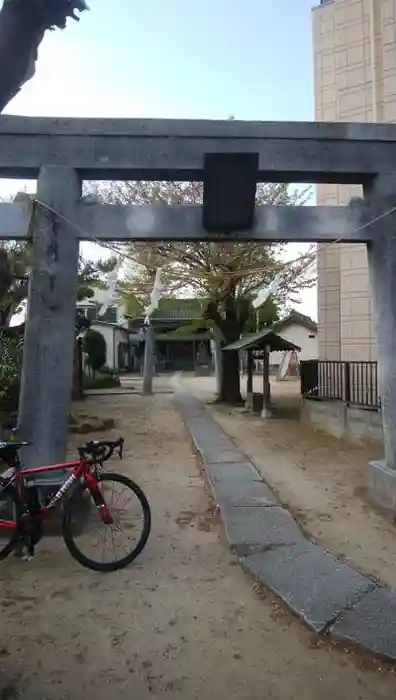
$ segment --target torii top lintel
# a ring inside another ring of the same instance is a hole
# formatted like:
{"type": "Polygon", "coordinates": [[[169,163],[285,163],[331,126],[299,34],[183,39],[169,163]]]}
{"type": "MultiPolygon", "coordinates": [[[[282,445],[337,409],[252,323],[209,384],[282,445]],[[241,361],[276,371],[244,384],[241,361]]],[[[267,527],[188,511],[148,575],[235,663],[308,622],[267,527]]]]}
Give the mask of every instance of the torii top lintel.
{"type": "Polygon", "coordinates": [[[396,160],[396,124],[308,122],[266,122],[198,120],[41,118],[2,115],[0,119],[0,177],[36,178],[42,164],[76,168],[85,179],[137,179],[202,180],[205,153],[240,153],[254,152],[259,154],[259,177],[261,181],[362,184],[380,172],[394,172],[396,160]]]}

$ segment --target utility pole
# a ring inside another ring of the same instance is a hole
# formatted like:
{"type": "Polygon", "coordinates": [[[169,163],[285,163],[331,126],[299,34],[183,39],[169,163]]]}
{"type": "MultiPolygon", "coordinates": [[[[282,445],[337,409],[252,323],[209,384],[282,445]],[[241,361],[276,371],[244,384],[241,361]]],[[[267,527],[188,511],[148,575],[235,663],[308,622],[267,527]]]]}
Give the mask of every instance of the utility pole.
{"type": "Polygon", "coordinates": [[[155,336],[154,328],[150,322],[145,329],[145,341],[144,360],[143,383],[143,395],[152,395],[153,391],[154,360],[155,336]]]}
{"type": "Polygon", "coordinates": [[[216,388],[217,394],[219,395],[221,391],[222,375],[222,355],[221,344],[223,340],[223,336],[219,328],[214,324],[213,331],[213,339],[214,361],[215,368],[216,388]]]}

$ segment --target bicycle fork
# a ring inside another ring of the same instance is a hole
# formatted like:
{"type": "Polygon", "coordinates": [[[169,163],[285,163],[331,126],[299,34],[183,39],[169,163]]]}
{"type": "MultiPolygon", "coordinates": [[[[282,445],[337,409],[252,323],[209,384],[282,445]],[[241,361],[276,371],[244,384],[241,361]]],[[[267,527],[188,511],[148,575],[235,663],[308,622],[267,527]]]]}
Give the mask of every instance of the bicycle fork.
{"type": "Polygon", "coordinates": [[[97,509],[104,524],[107,525],[112,525],[114,521],[109,508],[105,501],[98,485],[97,481],[92,474],[87,474],[87,484],[97,509]]]}

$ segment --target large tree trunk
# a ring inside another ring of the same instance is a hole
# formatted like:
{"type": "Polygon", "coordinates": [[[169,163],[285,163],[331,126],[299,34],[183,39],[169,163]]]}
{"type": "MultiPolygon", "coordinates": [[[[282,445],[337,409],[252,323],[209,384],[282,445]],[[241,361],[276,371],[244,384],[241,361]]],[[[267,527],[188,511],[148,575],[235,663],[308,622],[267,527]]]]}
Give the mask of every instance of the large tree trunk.
{"type": "Polygon", "coordinates": [[[213,329],[213,342],[214,360],[216,383],[216,391],[219,397],[221,393],[221,388],[223,369],[223,361],[221,348],[222,344],[223,338],[222,334],[219,328],[215,325],[213,329]]]}
{"type": "Polygon", "coordinates": [[[0,12],[0,113],[19,91],[23,84],[34,76],[38,50],[46,30],[56,27],[64,28],[68,16],[78,20],[74,13],[75,10],[81,11],[87,8],[84,0],[4,0],[3,6],[0,12]]]}
{"type": "Polygon", "coordinates": [[[238,405],[243,403],[240,387],[239,355],[238,351],[227,351],[223,353],[221,382],[218,401],[233,405],[238,405]]]}
{"type": "MultiPolygon", "coordinates": [[[[205,318],[210,319],[220,330],[224,340],[223,345],[228,345],[239,339],[248,319],[250,307],[250,300],[246,298],[237,298],[235,282],[230,281],[228,288],[228,294],[223,296],[221,307],[219,301],[210,301],[205,311],[205,318]]],[[[243,402],[240,389],[239,355],[237,351],[222,351],[222,373],[218,401],[234,405],[239,405],[243,402]]]]}

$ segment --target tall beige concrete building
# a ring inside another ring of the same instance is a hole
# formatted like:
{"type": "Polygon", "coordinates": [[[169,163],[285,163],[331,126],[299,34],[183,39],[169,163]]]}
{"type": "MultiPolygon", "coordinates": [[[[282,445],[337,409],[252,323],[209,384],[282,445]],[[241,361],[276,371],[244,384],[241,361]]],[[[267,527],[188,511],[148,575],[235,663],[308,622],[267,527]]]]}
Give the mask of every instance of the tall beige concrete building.
{"type": "MultiPolygon", "coordinates": [[[[320,5],[312,9],[313,25],[316,120],[323,121],[396,122],[396,0],[321,0],[320,5]]],[[[365,246],[345,243],[320,248],[318,255],[318,290],[319,358],[331,360],[376,360],[376,344],[365,246]]],[[[361,188],[332,185],[319,185],[317,191],[317,205],[346,204],[352,196],[361,196],[361,188]]]]}

